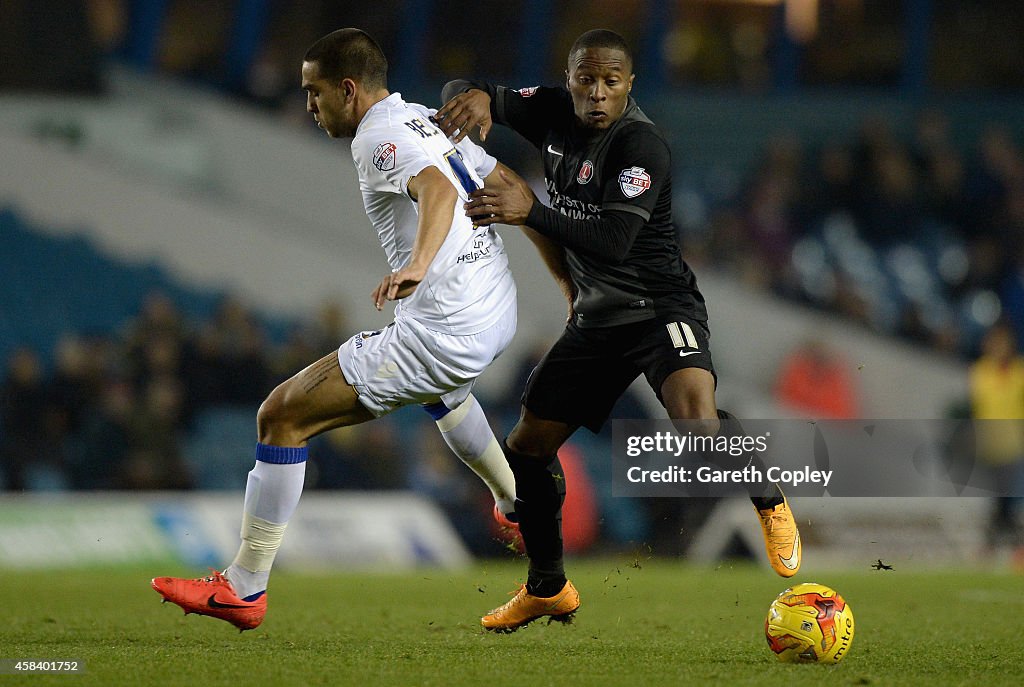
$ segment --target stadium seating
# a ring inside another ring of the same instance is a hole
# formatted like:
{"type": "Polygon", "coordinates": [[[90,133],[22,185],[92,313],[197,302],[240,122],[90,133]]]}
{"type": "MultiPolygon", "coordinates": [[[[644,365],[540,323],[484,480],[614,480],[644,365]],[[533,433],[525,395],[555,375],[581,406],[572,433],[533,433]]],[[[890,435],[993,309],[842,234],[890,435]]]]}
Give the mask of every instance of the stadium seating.
{"type": "Polygon", "coordinates": [[[46,358],[50,357],[59,338],[70,331],[85,334],[114,332],[137,313],[146,294],[157,289],[168,293],[186,314],[204,316],[212,312],[221,294],[202,292],[179,284],[156,264],[136,264],[105,254],[89,240],[78,236],[68,238],[51,235],[21,216],[13,208],[1,208],[0,213],[0,243],[5,247],[0,253],[0,302],[5,304],[0,310],[0,359],[5,359],[14,347],[24,345],[36,349],[46,358]]]}

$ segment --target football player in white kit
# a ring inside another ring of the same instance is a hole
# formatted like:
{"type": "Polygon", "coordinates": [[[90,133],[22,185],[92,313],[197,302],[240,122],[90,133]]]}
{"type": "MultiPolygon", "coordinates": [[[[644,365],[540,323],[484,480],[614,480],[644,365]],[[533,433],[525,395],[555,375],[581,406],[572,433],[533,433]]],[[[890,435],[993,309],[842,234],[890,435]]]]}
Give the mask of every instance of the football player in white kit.
{"type": "Polygon", "coordinates": [[[400,94],[387,92],[387,61],[374,40],[358,29],[340,29],[318,40],[306,53],[302,67],[302,87],[307,93],[307,109],[330,137],[353,137],[351,148],[367,214],[376,229],[392,270],[371,293],[378,311],[389,300],[397,300],[394,322],[381,330],[360,333],[274,389],[258,410],[256,464],[249,474],[245,496],[240,549],[230,567],[200,579],[154,578],[152,588],[185,610],[226,620],[242,630],[258,627],[266,614],[269,571],[302,491],[308,439],[327,430],[371,420],[404,405],[420,404],[432,415],[451,449],[486,482],[496,499],[495,516],[514,514],[514,477],[471,389],[475,380],[510,344],[516,328],[516,289],[501,240],[492,228],[475,228],[461,208],[469,194],[500,169],[512,173],[468,139],[455,145],[431,122],[432,109],[402,101],[400,94]]]}

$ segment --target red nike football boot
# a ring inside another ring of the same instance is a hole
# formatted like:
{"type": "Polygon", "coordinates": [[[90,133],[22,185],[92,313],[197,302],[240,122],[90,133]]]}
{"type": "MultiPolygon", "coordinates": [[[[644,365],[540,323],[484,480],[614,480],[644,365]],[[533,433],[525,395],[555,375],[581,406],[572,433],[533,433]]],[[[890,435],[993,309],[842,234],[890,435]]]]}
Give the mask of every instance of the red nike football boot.
{"type": "Polygon", "coordinates": [[[192,613],[208,616],[227,621],[242,631],[253,629],[260,625],[265,617],[267,606],[267,593],[252,601],[246,601],[239,598],[230,583],[221,572],[212,569],[212,576],[195,579],[165,577],[152,578],[151,584],[152,588],[162,595],[164,602],[171,601],[183,609],[186,615],[192,613]]]}

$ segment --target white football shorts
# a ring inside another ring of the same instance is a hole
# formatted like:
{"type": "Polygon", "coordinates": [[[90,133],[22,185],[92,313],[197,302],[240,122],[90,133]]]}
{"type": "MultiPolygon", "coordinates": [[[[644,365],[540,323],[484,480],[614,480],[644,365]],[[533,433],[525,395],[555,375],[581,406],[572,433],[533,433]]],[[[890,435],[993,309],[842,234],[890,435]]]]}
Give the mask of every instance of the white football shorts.
{"type": "Polygon", "coordinates": [[[468,397],[476,379],[511,343],[517,327],[517,311],[514,299],[506,313],[490,328],[473,335],[451,335],[429,329],[415,319],[401,316],[383,329],[358,333],[338,348],[338,359],[346,380],[356,389],[360,402],[378,418],[404,405],[431,403],[441,400],[450,408],[456,407],[468,397]]]}

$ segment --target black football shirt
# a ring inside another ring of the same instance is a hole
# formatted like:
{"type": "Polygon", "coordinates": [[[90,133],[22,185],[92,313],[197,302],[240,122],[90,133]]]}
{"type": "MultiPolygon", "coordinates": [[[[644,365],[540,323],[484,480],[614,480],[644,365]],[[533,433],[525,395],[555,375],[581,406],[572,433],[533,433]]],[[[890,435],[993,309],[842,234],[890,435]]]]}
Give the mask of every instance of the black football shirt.
{"type": "Polygon", "coordinates": [[[493,119],[512,128],[540,149],[544,161],[545,181],[552,209],[572,220],[594,220],[609,212],[631,213],[643,219],[643,225],[624,254],[613,258],[587,250],[586,241],[565,247],[570,274],[578,293],[574,305],[579,327],[611,326],[655,318],[670,320],[675,314],[706,322],[708,312],[692,271],[682,258],[671,214],[671,154],[663,135],[630,97],[623,115],[607,129],[595,130],[582,127],[575,116],[571,96],[565,88],[536,87],[517,90],[478,82],[467,82],[468,86],[489,92],[493,119]]]}

